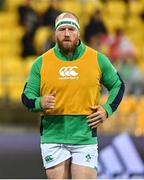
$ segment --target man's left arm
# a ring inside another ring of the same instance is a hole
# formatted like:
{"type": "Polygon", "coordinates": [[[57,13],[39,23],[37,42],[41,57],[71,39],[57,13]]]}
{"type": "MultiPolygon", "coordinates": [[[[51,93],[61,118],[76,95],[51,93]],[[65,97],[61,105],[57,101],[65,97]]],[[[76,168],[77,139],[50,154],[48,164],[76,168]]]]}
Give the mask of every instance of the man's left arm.
{"type": "Polygon", "coordinates": [[[101,78],[101,84],[103,84],[107,89],[109,93],[108,98],[106,102],[103,106],[104,109],[106,110],[108,117],[112,115],[113,113],[118,107],[122,99],[124,94],[125,86],[123,81],[117,71],[111,63],[107,57],[100,53],[98,53],[98,60],[102,75],[101,78]]]}
{"type": "Polygon", "coordinates": [[[123,97],[125,88],[124,84],[117,71],[111,63],[108,58],[101,53],[98,52],[97,58],[98,56],[98,61],[101,72],[101,84],[103,84],[107,89],[109,93],[108,98],[105,104],[92,107],[93,112],[92,114],[88,116],[88,121],[89,125],[91,128],[95,128],[101,123],[108,117],[112,115],[113,113],[118,107],[123,97]]]}

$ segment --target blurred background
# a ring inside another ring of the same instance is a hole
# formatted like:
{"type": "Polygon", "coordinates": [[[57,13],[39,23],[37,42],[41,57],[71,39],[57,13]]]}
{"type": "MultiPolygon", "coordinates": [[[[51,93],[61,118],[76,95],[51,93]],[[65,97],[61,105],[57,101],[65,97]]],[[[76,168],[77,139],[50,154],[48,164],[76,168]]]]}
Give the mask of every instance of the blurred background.
{"type": "MultiPolygon", "coordinates": [[[[0,178],[14,178],[25,179],[23,178],[41,179],[45,178],[45,173],[43,169],[39,145],[39,125],[40,123],[39,114],[29,112],[22,106],[20,98],[27,77],[32,64],[37,57],[47,50],[54,46],[54,39],[53,35],[54,29],[54,21],[57,15],[64,11],[72,11],[79,17],[81,29],[81,38],[86,44],[108,56],[113,64],[117,69],[125,82],[126,88],[125,96],[117,112],[102,125],[99,129],[99,161],[98,176],[100,179],[107,178],[144,178],[144,42],[144,0],[12,0],[0,0],[0,178]]],[[[101,103],[105,102],[107,95],[106,89],[102,88],[102,96],[101,103]]]]}

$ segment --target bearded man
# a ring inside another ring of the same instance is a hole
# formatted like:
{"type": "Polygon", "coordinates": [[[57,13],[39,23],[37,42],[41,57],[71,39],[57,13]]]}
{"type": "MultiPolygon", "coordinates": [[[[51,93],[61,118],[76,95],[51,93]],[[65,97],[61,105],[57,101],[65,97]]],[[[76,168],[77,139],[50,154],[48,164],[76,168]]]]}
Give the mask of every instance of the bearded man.
{"type": "Polygon", "coordinates": [[[97,127],[107,119],[118,107],[122,99],[124,91],[124,85],[117,71],[106,56],[99,52],[85,45],[80,38],[80,27],[78,18],[75,14],[68,12],[64,12],[57,17],[55,23],[55,39],[56,43],[54,47],[37,58],[32,67],[22,95],[22,101],[25,106],[32,111],[41,112],[41,152],[44,166],[46,170],[47,177],[50,179],[96,179],[98,166],[97,161],[98,156],[97,133],[97,127]],[[107,101],[102,105],[99,104],[101,83],[107,88],[109,93],[107,101]]]}

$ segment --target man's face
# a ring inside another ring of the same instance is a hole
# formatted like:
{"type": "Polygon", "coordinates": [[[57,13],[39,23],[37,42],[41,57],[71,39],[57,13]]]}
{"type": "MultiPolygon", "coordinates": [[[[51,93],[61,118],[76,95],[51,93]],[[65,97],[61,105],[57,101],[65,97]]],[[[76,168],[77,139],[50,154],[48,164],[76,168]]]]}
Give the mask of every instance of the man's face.
{"type": "Polygon", "coordinates": [[[66,52],[73,51],[77,45],[79,41],[79,37],[80,35],[79,31],[75,28],[71,26],[65,25],[60,27],[55,31],[55,39],[58,44],[59,48],[63,51],[66,52]]]}

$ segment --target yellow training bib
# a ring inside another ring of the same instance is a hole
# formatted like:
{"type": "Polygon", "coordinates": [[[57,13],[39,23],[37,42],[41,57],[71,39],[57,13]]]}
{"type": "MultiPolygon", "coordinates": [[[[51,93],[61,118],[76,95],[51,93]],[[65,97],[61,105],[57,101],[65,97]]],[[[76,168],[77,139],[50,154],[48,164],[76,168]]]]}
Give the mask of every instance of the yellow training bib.
{"type": "Polygon", "coordinates": [[[55,102],[55,106],[53,110],[48,109],[43,113],[46,115],[87,115],[91,113],[90,107],[98,104],[99,100],[100,90],[100,83],[101,73],[98,62],[97,56],[97,52],[87,46],[83,55],[79,59],[71,61],[65,61],[58,59],[54,52],[54,49],[52,49],[43,54],[43,57],[41,69],[41,81],[40,92],[41,96],[47,95],[56,90],[55,102]]]}

